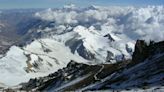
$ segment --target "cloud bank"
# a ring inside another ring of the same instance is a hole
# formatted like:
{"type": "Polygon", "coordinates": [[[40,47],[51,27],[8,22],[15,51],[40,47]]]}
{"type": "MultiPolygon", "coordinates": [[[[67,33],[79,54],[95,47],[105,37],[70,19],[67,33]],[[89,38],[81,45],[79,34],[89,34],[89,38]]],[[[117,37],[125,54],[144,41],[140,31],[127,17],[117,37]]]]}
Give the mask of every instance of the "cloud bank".
{"type": "Polygon", "coordinates": [[[115,6],[110,7],[106,7],[90,6],[92,7],[82,8],[74,8],[76,7],[71,8],[55,9],[57,10],[48,9],[44,11],[36,13],[35,16],[36,16],[44,20],[50,21],[54,21],[56,25],[71,25],[76,26],[81,25],[87,27],[93,26],[98,30],[103,33],[110,33],[118,36],[123,39],[127,39],[136,40],[138,39],[151,40],[159,41],[164,40],[164,7],[162,6],[156,6],[138,7],[140,8],[132,7],[113,7],[115,6]]]}

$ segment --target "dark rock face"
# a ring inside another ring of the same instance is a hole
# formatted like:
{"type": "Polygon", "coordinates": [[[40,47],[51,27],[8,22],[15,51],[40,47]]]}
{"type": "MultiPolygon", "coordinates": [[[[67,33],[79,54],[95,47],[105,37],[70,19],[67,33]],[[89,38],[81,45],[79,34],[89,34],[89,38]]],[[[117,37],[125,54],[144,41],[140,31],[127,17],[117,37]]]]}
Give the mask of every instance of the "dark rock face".
{"type": "Polygon", "coordinates": [[[150,51],[151,49],[150,53],[155,54],[163,53],[164,51],[164,41],[163,41],[156,43],[152,42],[150,45],[150,51]]]}
{"type": "Polygon", "coordinates": [[[113,53],[112,53],[109,51],[107,51],[107,55],[106,60],[107,62],[111,62],[109,61],[112,60],[113,55],[114,57],[113,53]]]}
{"type": "Polygon", "coordinates": [[[132,57],[133,57],[132,60],[134,63],[135,64],[143,61],[149,57],[151,57],[156,54],[159,54],[164,52],[164,41],[163,41],[156,43],[152,41],[150,41],[149,45],[143,40],[137,40],[135,47],[135,50],[132,57]]]}
{"type": "Polygon", "coordinates": [[[70,46],[68,47],[70,48],[72,53],[75,54],[76,50],[78,54],[85,59],[90,60],[91,60],[95,59],[95,55],[89,51],[84,47],[83,42],[82,40],[78,40],[74,38],[70,40],[65,43],[66,46],[70,46]]]}
{"type": "Polygon", "coordinates": [[[93,55],[90,51],[87,51],[87,50],[82,43],[77,50],[77,51],[79,54],[79,55],[88,60],[92,60],[95,59],[94,53],[93,55]]]}
{"type": "Polygon", "coordinates": [[[132,57],[133,57],[132,60],[133,62],[138,63],[144,60],[149,56],[149,52],[147,43],[143,40],[137,40],[135,47],[135,50],[132,57]]]}
{"type": "Polygon", "coordinates": [[[110,41],[115,41],[110,34],[108,34],[103,37],[107,37],[110,41]]]}

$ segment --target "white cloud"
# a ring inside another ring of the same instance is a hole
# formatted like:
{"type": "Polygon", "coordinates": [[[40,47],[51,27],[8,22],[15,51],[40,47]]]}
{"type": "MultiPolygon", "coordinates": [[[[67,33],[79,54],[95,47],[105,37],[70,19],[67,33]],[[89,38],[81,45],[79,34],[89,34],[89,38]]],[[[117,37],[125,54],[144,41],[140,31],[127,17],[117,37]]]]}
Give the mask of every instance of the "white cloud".
{"type": "Polygon", "coordinates": [[[107,30],[107,32],[118,33],[123,33],[125,39],[125,35],[128,39],[136,40],[137,39],[155,40],[156,41],[164,40],[164,7],[162,6],[150,6],[146,7],[137,8],[133,7],[97,7],[93,9],[94,8],[73,9],[65,10],[67,9],[53,10],[49,9],[45,11],[37,13],[36,12],[36,16],[40,17],[42,19],[56,22],[56,24],[68,24],[72,25],[73,24],[78,25],[82,25],[87,27],[92,26],[97,26],[94,28],[98,28],[98,25],[101,31],[107,30]]]}

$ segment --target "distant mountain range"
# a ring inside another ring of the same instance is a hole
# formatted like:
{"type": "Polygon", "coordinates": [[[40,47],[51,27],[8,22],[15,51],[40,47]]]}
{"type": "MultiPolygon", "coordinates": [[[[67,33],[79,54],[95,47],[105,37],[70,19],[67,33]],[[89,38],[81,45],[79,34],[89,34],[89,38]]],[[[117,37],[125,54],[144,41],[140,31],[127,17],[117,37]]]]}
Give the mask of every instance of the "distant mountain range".
{"type": "Polygon", "coordinates": [[[121,90],[128,89],[139,88],[145,87],[145,85],[152,86],[150,85],[162,86],[163,80],[155,80],[158,84],[151,83],[147,83],[154,80],[146,77],[153,77],[154,75],[160,79],[163,73],[156,74],[156,72],[161,72],[162,66],[163,54],[164,26],[164,6],[132,7],[123,7],[115,6],[107,7],[93,6],[85,8],[73,7],[67,7],[69,6],[59,9],[30,9],[24,10],[20,9],[14,10],[3,10],[0,14],[0,83],[0,87],[11,87],[21,84],[21,90],[41,90],[52,91],[89,90],[105,90],[109,89],[113,90],[117,89],[121,90]],[[144,79],[147,84],[139,82],[144,79]],[[159,67],[158,69],[150,67],[150,66],[159,67]],[[92,78],[88,82],[88,78],[92,78]],[[125,76],[130,75],[129,78],[125,76]],[[146,76],[143,74],[149,74],[146,76]],[[152,63],[148,62],[152,61],[152,63]],[[162,64],[158,65],[158,63],[162,64]],[[142,67],[144,67],[142,71],[142,67]]]}

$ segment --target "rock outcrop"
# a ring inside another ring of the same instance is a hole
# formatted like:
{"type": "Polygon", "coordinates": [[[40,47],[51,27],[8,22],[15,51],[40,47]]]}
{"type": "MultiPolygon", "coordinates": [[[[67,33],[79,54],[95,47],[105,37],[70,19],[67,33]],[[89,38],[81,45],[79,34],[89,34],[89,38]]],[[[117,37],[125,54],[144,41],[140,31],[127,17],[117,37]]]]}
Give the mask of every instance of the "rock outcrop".
{"type": "Polygon", "coordinates": [[[164,41],[163,41],[156,43],[152,41],[151,40],[149,44],[147,43],[143,40],[137,40],[135,47],[135,50],[132,57],[133,64],[136,64],[141,62],[148,58],[151,58],[153,55],[163,53],[164,51],[164,41]]]}

